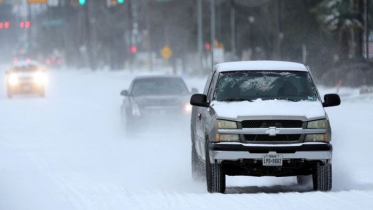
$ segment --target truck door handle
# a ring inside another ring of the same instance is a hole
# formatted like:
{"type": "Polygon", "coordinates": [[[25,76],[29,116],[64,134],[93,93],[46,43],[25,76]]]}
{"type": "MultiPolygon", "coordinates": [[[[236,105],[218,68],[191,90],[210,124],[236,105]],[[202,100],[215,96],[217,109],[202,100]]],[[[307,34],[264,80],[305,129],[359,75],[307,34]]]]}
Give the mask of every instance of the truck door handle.
{"type": "Polygon", "coordinates": [[[200,113],[199,114],[198,112],[197,116],[200,121],[202,116],[200,113]]]}

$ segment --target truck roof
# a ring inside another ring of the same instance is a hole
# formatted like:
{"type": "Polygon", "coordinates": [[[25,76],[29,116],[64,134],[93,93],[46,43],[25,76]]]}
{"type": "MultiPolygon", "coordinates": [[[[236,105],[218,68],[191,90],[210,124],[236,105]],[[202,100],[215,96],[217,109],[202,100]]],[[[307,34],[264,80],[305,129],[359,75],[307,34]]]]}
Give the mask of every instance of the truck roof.
{"type": "Polygon", "coordinates": [[[258,70],[263,71],[267,70],[272,71],[308,71],[308,69],[302,64],[293,62],[277,61],[241,61],[237,62],[229,62],[217,64],[214,69],[219,72],[238,71],[253,71],[258,70]]]}

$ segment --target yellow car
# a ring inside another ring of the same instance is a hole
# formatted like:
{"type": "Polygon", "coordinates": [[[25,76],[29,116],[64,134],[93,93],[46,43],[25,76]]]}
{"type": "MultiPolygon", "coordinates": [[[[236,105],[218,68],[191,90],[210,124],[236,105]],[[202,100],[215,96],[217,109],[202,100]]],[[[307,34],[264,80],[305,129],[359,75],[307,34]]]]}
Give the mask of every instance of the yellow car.
{"type": "Polygon", "coordinates": [[[6,72],[7,76],[6,82],[7,86],[7,95],[9,99],[16,94],[37,94],[44,98],[45,94],[45,87],[47,79],[46,73],[42,66],[35,62],[17,62],[11,69],[6,72]]]}

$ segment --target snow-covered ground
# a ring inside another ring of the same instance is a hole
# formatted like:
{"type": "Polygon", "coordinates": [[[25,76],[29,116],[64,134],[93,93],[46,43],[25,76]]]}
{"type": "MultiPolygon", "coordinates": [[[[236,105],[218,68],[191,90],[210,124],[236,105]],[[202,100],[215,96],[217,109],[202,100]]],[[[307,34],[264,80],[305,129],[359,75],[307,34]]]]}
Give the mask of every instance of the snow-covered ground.
{"type": "MultiPolygon", "coordinates": [[[[296,185],[295,178],[270,178],[228,177],[227,182],[227,194],[208,194],[204,182],[192,182],[190,168],[190,149],[189,128],[169,134],[151,130],[132,139],[126,139],[120,127],[119,109],[122,99],[119,94],[122,89],[126,89],[134,75],[121,72],[100,72],[92,73],[85,71],[62,71],[51,72],[46,98],[23,96],[7,99],[5,93],[5,85],[0,94],[0,210],[27,209],[85,209],[89,210],[102,209],[192,209],[266,209],[270,210],[285,209],[373,209],[373,145],[371,120],[373,119],[373,96],[369,95],[361,96],[356,89],[341,89],[342,106],[327,109],[333,128],[333,139],[334,151],[333,168],[334,172],[333,191],[326,193],[310,191],[310,187],[300,187],[296,185]]],[[[185,78],[189,86],[203,90],[204,79],[185,78]]],[[[336,90],[321,88],[322,93],[336,90]]]]}

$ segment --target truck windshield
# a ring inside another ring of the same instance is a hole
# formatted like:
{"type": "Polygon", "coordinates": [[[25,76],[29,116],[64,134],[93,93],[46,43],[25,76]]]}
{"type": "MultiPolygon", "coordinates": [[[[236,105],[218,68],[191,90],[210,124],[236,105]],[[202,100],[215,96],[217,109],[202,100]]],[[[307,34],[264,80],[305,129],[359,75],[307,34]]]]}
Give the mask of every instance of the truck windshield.
{"type": "Polygon", "coordinates": [[[286,71],[271,71],[273,72],[265,71],[239,71],[235,72],[228,72],[220,73],[217,85],[215,89],[214,100],[221,101],[250,101],[258,99],[267,100],[273,100],[304,101],[316,101],[318,94],[311,78],[308,72],[286,71]]]}

